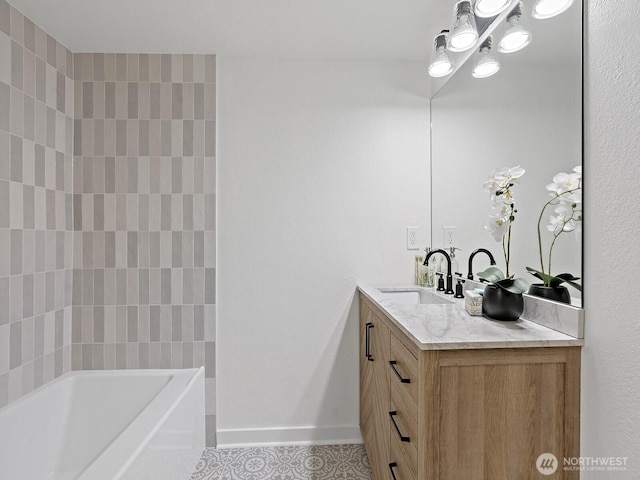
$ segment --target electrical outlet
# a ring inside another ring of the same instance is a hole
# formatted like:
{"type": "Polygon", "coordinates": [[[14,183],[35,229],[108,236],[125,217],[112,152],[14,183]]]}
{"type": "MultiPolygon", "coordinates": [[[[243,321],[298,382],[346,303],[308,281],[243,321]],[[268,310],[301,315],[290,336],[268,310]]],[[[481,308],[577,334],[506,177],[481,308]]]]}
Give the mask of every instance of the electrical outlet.
{"type": "Polygon", "coordinates": [[[420,250],[419,241],[419,235],[420,227],[407,227],[407,250],[420,250]]]}
{"type": "Polygon", "coordinates": [[[456,226],[444,226],[443,230],[444,234],[443,235],[443,243],[446,248],[452,247],[456,246],[456,226]]]}

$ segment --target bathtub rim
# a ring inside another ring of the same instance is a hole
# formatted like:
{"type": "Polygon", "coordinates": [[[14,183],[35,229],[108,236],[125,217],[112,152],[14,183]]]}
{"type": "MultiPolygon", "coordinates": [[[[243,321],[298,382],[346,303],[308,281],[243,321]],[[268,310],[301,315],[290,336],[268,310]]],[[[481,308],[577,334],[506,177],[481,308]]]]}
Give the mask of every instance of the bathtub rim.
{"type": "Polygon", "coordinates": [[[39,394],[67,380],[83,376],[89,376],[112,373],[118,373],[118,375],[150,375],[157,376],[173,374],[190,371],[195,375],[199,369],[205,369],[202,365],[201,367],[196,367],[180,369],[120,369],[98,370],[81,370],[69,371],[50,381],[38,387],[26,394],[0,408],[0,416],[6,412],[18,406],[39,394]]]}
{"type": "Polygon", "coordinates": [[[182,369],[147,369],[92,371],[79,371],[79,373],[108,372],[116,372],[120,375],[124,373],[142,376],[146,374],[161,375],[173,374],[169,382],[138,415],[80,475],[77,480],[117,480],[121,478],[177,407],[191,391],[195,382],[201,378],[204,383],[204,366],[194,368],[182,369]]]}
{"type": "MultiPolygon", "coordinates": [[[[181,369],[130,369],[108,370],[80,370],[68,372],[47,383],[0,409],[0,417],[7,415],[50,390],[58,388],[66,388],[63,384],[82,377],[113,376],[164,376],[171,377],[166,385],[153,398],[149,403],[126,427],[120,434],[111,439],[109,445],[78,475],[77,480],[95,480],[100,479],[117,480],[124,474],[171,414],[191,391],[195,383],[201,378],[204,393],[204,366],[181,369]],[[129,444],[129,448],[118,448],[118,443],[123,440],[131,442],[132,437],[138,442],[133,445],[129,444]]],[[[204,394],[202,401],[202,421],[204,425],[204,394]]]]}

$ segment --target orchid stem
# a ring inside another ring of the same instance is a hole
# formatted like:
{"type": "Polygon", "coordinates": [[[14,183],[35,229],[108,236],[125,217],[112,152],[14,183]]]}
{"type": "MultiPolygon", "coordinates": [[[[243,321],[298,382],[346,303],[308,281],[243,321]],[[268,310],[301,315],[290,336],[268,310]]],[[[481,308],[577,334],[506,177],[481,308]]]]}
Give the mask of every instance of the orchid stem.
{"type": "Polygon", "coordinates": [[[546,285],[546,281],[544,280],[545,270],[543,258],[542,244],[542,240],[540,226],[544,213],[546,209],[552,202],[558,198],[558,195],[545,204],[542,209],[538,221],[537,228],[539,248],[539,253],[541,269],[542,274],[543,278],[543,281],[546,285]]]}
{"type": "Polygon", "coordinates": [[[545,286],[551,287],[551,273],[550,275],[551,269],[551,264],[552,252],[556,241],[562,232],[562,231],[555,235],[550,247],[549,252],[548,264],[549,272],[548,282],[545,282],[545,286]]]}
{"type": "Polygon", "coordinates": [[[509,271],[510,263],[510,253],[511,233],[511,225],[510,223],[508,230],[507,252],[505,257],[506,261],[506,277],[509,278],[510,276],[510,269],[509,271]]]}
{"type": "Polygon", "coordinates": [[[550,286],[551,278],[551,255],[555,242],[562,231],[558,234],[554,235],[554,239],[550,247],[548,265],[548,274],[549,280],[545,280],[545,269],[543,257],[541,232],[540,227],[543,216],[545,211],[548,206],[553,204],[562,196],[580,190],[581,186],[577,188],[558,194],[546,203],[543,207],[540,214],[538,221],[537,227],[538,233],[539,253],[542,276],[542,279],[545,286],[550,286]]]}

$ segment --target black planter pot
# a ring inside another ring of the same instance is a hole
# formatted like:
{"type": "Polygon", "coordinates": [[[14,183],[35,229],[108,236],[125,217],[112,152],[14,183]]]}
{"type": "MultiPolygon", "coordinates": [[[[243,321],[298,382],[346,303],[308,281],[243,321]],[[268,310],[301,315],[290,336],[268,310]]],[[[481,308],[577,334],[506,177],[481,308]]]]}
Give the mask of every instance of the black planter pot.
{"type": "Polygon", "coordinates": [[[528,292],[529,295],[535,296],[551,300],[568,304],[572,303],[571,302],[571,298],[568,289],[564,286],[551,287],[545,286],[540,283],[530,285],[528,292]]]}
{"type": "Polygon", "coordinates": [[[484,290],[483,305],[483,312],[492,319],[503,321],[513,321],[518,320],[524,309],[524,302],[522,294],[515,294],[493,285],[487,285],[484,290]]]}

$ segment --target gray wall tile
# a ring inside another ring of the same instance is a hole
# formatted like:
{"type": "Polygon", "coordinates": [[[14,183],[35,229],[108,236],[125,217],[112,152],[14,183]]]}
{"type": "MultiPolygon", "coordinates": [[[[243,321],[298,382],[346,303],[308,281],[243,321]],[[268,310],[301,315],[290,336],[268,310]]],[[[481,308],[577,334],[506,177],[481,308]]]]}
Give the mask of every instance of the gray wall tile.
{"type": "Polygon", "coordinates": [[[93,82],[82,82],[82,118],[88,119],[93,117],[93,82]]]}
{"type": "MultiPolygon", "coordinates": [[[[62,95],[60,76],[55,73],[55,101],[46,108],[39,128],[39,103],[49,100],[47,70],[34,60],[35,89],[34,130],[30,130],[31,107],[23,102],[22,125],[25,134],[43,138],[46,149],[36,150],[33,167],[7,164],[7,178],[0,163],[0,200],[5,196],[1,179],[34,176],[35,190],[20,190],[24,213],[20,220],[21,224],[39,226],[38,204],[45,205],[44,227],[58,227],[60,206],[72,209],[68,226],[83,234],[74,237],[77,244],[66,253],[66,237],[53,236],[53,267],[59,267],[58,251],[64,263],[73,254],[73,269],[69,274],[70,303],[78,305],[69,310],[72,346],[68,355],[72,368],[175,368],[206,365],[208,378],[215,374],[215,337],[212,333],[215,315],[205,315],[205,307],[215,303],[215,182],[207,177],[215,167],[215,57],[200,55],[74,54],[76,86],[62,95]],[[57,118],[56,109],[64,107],[63,114],[72,103],[76,106],[73,123],[73,179],[66,181],[65,163],[55,156],[57,130],[48,125],[57,118]],[[54,155],[53,183],[38,167],[47,164],[49,148],[54,155]],[[69,205],[45,190],[69,190],[69,205]],[[73,102],[67,102],[68,92],[73,92],[73,102]]],[[[50,265],[47,247],[44,255],[34,259],[32,280],[14,282],[13,289],[27,298],[34,292],[33,312],[38,311],[37,288],[45,290],[45,304],[55,303],[57,294],[48,299],[48,291],[56,292],[56,277],[42,271],[50,265]]],[[[43,352],[40,370],[34,364],[32,385],[55,373],[57,364],[55,342],[52,351],[43,352]]],[[[33,324],[34,343],[44,329],[44,316],[33,324]]],[[[48,245],[48,236],[35,234],[33,246],[48,245]]],[[[0,244],[7,219],[0,217],[0,244]]],[[[7,243],[17,239],[11,230],[6,230],[7,243]]],[[[42,44],[35,28],[35,50],[42,44]]],[[[16,156],[24,145],[15,141],[16,156]]],[[[19,267],[7,259],[9,271],[19,267]]],[[[59,56],[54,63],[71,63],[59,56]]],[[[23,318],[22,306],[13,316],[23,318]]],[[[27,69],[23,56],[23,82],[27,69]]],[[[11,153],[11,140],[3,142],[11,153]]],[[[31,268],[22,261],[20,269],[31,268]]],[[[9,214],[9,228],[15,229],[9,214]]],[[[13,128],[9,117],[7,131],[13,128]]],[[[34,356],[40,351],[34,345],[34,356]]]]}
{"type": "Polygon", "coordinates": [[[171,368],[171,342],[161,342],[160,361],[160,368],[171,368]]]}
{"type": "Polygon", "coordinates": [[[216,75],[216,61],[215,56],[211,55],[205,55],[204,59],[205,63],[205,82],[210,83],[215,83],[216,75]]]}
{"type": "Polygon", "coordinates": [[[23,231],[21,230],[11,230],[11,241],[10,248],[11,256],[10,271],[11,275],[16,275],[22,273],[22,265],[23,245],[22,241],[23,231]]]}
{"type": "Polygon", "coordinates": [[[149,82],[149,59],[150,55],[146,54],[139,54],[139,78],[140,82],[149,82]]]}
{"type": "Polygon", "coordinates": [[[127,81],[127,59],[125,54],[116,54],[116,81],[127,81]]]}
{"type": "Polygon", "coordinates": [[[172,341],[182,341],[182,320],[183,322],[182,313],[182,306],[178,305],[173,305],[172,308],[172,324],[171,322],[172,341]]]}
{"type": "MultiPolygon", "coordinates": [[[[23,311],[23,317],[26,319],[33,316],[34,312],[34,278],[33,274],[23,275],[23,293],[22,297],[23,311]]],[[[14,299],[14,301],[20,301],[20,299],[14,299]]]]}
{"type": "Polygon", "coordinates": [[[7,35],[11,34],[10,33],[10,7],[8,3],[4,0],[0,0],[0,30],[7,35]]]}
{"type": "Polygon", "coordinates": [[[163,54],[161,57],[161,82],[171,82],[171,55],[163,54]]]}
{"type": "MultiPolygon", "coordinates": [[[[0,130],[0,179],[9,180],[11,179],[11,138],[9,134],[0,130]]],[[[2,109],[1,100],[0,98],[0,109],[2,109]]],[[[0,93],[2,89],[2,84],[0,84],[0,93]]],[[[2,111],[0,111],[0,118],[2,115],[2,111]]]]}
{"type": "Polygon", "coordinates": [[[10,103],[11,94],[9,85],[2,82],[0,82],[0,129],[9,132],[10,130],[10,115],[11,111],[10,107],[10,103]]]}
{"type": "Polygon", "coordinates": [[[14,40],[11,44],[11,85],[19,90],[23,90],[23,47],[19,43],[14,40]]]}
{"type": "MultiPolygon", "coordinates": [[[[82,121],[78,122],[77,144],[73,146],[74,135],[73,84],[70,78],[71,58],[66,49],[29,20],[2,0],[0,7],[0,58],[10,49],[11,59],[6,58],[0,73],[0,201],[6,206],[0,214],[0,288],[0,308],[9,313],[4,317],[11,322],[9,353],[12,401],[71,368],[73,272],[64,270],[71,267],[72,238],[71,231],[75,225],[81,228],[82,212],[77,210],[78,224],[73,223],[74,205],[72,171],[73,147],[80,153],[83,145],[82,121]],[[13,26],[6,31],[2,28],[10,9],[13,26]],[[8,62],[12,68],[8,78],[3,72],[8,62]],[[65,368],[64,349],[68,351],[69,365],[65,368]],[[69,319],[65,336],[65,317],[69,319]],[[11,42],[7,43],[7,34],[11,34],[11,42]]],[[[78,296],[82,295],[81,282],[78,287],[78,296]]]]}
{"type": "Polygon", "coordinates": [[[9,182],[5,181],[0,181],[0,205],[2,205],[2,208],[0,208],[0,228],[9,228],[10,224],[10,186],[9,182]]]}
{"type": "Polygon", "coordinates": [[[183,91],[182,84],[178,83],[172,83],[172,119],[183,119],[183,91]]]}
{"type": "Polygon", "coordinates": [[[105,118],[110,119],[116,118],[116,91],[115,82],[105,82],[105,118]]]}
{"type": "Polygon", "coordinates": [[[16,368],[22,365],[22,321],[18,321],[10,324],[10,369],[16,368]]]}
{"type": "Polygon", "coordinates": [[[11,140],[11,180],[15,182],[21,183],[23,179],[23,140],[20,136],[12,135],[11,140]]]}
{"type": "MultiPolygon", "coordinates": [[[[8,312],[10,309],[10,281],[9,277],[2,277],[0,280],[0,311],[4,312],[8,312]]],[[[4,325],[9,323],[9,317],[4,313],[0,319],[0,325],[4,325]]]]}
{"type": "Polygon", "coordinates": [[[127,117],[131,119],[138,119],[138,83],[130,82],[132,83],[128,83],[128,110],[127,117]]]}
{"type": "Polygon", "coordinates": [[[136,82],[139,78],[139,54],[127,54],[127,80],[131,82],[136,82]]]}

